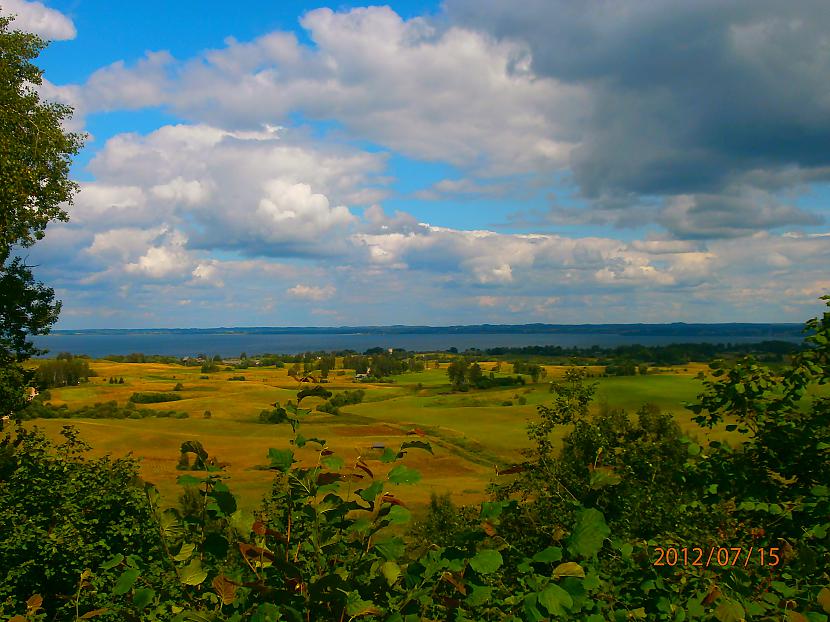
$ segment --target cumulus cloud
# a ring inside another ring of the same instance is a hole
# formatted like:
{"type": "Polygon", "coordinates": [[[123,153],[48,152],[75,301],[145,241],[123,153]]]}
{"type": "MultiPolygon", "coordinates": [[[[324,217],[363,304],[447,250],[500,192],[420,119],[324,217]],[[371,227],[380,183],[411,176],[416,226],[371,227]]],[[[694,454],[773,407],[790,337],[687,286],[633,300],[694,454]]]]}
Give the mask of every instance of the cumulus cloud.
{"type": "Polygon", "coordinates": [[[454,27],[440,29],[421,18],[403,19],[387,7],[371,7],[342,12],[320,9],[308,12],[301,21],[314,45],[301,45],[293,35],[276,31],[245,44],[231,39],[224,48],[212,50],[196,58],[178,62],[165,53],[152,53],[128,67],[122,61],[97,71],[77,92],[63,93],[85,111],[165,105],[188,120],[230,128],[251,129],[253,123],[281,123],[297,110],[310,119],[336,120],[355,136],[372,140],[410,156],[451,162],[488,173],[559,169],[565,165],[574,143],[571,124],[581,113],[581,88],[532,75],[528,70],[530,60],[525,45],[496,41],[481,33],[454,27]]]}
{"type": "Polygon", "coordinates": [[[234,132],[204,125],[190,126],[165,126],[147,135],[125,134],[111,138],[89,164],[98,181],[84,183],[71,211],[73,222],[91,227],[174,226],[187,233],[187,248],[224,249],[255,255],[286,256],[313,256],[330,254],[342,245],[341,238],[357,221],[347,204],[357,196],[362,196],[384,166],[384,156],[351,149],[316,145],[274,128],[253,132],[234,132]]]}
{"type": "Polygon", "coordinates": [[[22,0],[4,0],[2,4],[3,14],[16,16],[11,27],[36,34],[48,40],[65,40],[74,39],[77,34],[75,27],[71,19],[59,11],[46,7],[42,2],[22,0]]]}

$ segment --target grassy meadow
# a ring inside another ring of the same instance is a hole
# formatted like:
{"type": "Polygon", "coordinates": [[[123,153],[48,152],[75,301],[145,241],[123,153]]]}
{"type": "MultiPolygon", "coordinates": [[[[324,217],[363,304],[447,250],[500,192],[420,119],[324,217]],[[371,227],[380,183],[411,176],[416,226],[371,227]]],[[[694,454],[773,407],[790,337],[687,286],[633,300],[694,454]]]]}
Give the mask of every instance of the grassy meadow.
{"type": "MultiPolygon", "coordinates": [[[[259,423],[259,412],[295,397],[301,385],[283,369],[251,367],[247,369],[202,374],[199,367],[149,363],[118,363],[103,360],[90,362],[98,376],[83,385],[51,389],[53,405],[65,404],[72,410],[99,402],[114,400],[123,406],[134,392],[169,392],[181,382],[180,401],[138,405],[142,408],[188,412],[189,418],[99,419],[40,419],[32,422],[57,439],[63,425],[76,425],[95,454],[119,456],[131,453],[141,460],[142,477],[156,484],[171,504],[180,490],[175,483],[180,444],[187,439],[200,440],[210,455],[227,464],[228,483],[247,508],[254,508],[270,486],[273,473],[256,467],[266,465],[268,448],[287,448],[293,435],[290,426],[259,423]],[[109,377],[124,378],[124,384],[108,384],[109,377]],[[229,379],[244,375],[245,381],[229,379]]],[[[389,467],[377,461],[380,451],[372,446],[383,445],[395,449],[417,427],[433,445],[435,455],[411,449],[403,462],[423,473],[423,486],[403,488],[398,495],[413,507],[424,506],[432,492],[450,493],[457,504],[481,501],[497,466],[521,460],[520,450],[527,446],[526,423],[536,415],[536,406],[551,402],[550,381],[563,375],[565,367],[546,366],[547,376],[537,384],[481,391],[451,392],[444,363],[440,368],[394,376],[394,384],[355,383],[352,371],[333,370],[325,387],[332,392],[360,388],[366,391],[363,403],[342,407],[340,416],[315,412],[303,418],[300,430],[304,436],[326,439],[330,447],[348,462],[360,456],[380,472],[389,467]]],[[[632,413],[642,404],[650,401],[675,414],[680,425],[691,434],[702,436],[681,403],[694,398],[702,387],[695,375],[706,366],[691,364],[683,367],[656,370],[645,376],[599,378],[594,408],[621,407],[632,413]]],[[[310,447],[294,450],[300,461],[317,460],[310,447]]],[[[306,398],[301,405],[313,409],[323,401],[319,398],[306,398]]],[[[510,366],[502,363],[500,374],[511,373],[510,366]]],[[[486,373],[496,364],[487,362],[481,366],[486,373]]]]}

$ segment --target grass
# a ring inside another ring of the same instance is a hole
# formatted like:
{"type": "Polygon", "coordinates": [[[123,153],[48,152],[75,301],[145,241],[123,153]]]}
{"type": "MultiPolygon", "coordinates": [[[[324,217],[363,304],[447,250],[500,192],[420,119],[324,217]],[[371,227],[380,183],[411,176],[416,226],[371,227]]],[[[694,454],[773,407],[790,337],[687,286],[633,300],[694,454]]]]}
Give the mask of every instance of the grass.
{"type": "MultiPolygon", "coordinates": [[[[237,493],[243,507],[253,509],[270,486],[272,473],[256,468],[265,464],[269,447],[286,448],[292,436],[290,427],[258,423],[259,411],[295,398],[299,385],[284,369],[266,368],[213,372],[204,380],[200,368],[151,363],[135,364],[94,361],[90,365],[98,375],[82,386],[52,389],[52,403],[73,408],[114,400],[123,405],[134,392],[170,392],[177,383],[184,385],[177,402],[141,405],[149,409],[187,411],[189,419],[95,420],[73,419],[38,420],[34,423],[56,439],[63,424],[76,425],[96,454],[124,455],[130,453],[140,458],[142,477],[155,483],[170,504],[180,492],[175,483],[180,444],[187,439],[200,440],[209,453],[228,463],[229,486],[237,493]],[[108,384],[110,376],[125,378],[125,384],[108,384]],[[228,382],[228,378],[243,374],[247,380],[228,382]],[[209,420],[202,417],[207,409],[213,414],[209,420]]],[[[463,393],[451,393],[444,368],[396,376],[394,384],[353,383],[353,375],[331,376],[326,388],[331,391],[360,388],[367,392],[363,403],[341,407],[341,417],[315,412],[305,418],[300,431],[307,437],[321,437],[348,463],[363,455],[378,473],[389,467],[372,461],[374,443],[397,448],[412,428],[420,428],[433,443],[434,455],[411,449],[404,462],[423,473],[422,485],[392,491],[416,508],[427,504],[431,493],[449,492],[457,503],[474,503],[485,498],[485,488],[494,475],[494,465],[516,462],[527,445],[526,424],[536,416],[536,406],[551,402],[550,380],[560,378],[566,368],[547,366],[547,377],[537,384],[463,393]]],[[[701,388],[695,366],[637,377],[599,378],[596,406],[620,407],[632,412],[648,401],[676,414],[682,427],[696,431],[681,403],[693,399],[701,388]]],[[[309,448],[296,450],[297,457],[304,462],[316,459],[309,448]]],[[[323,400],[309,397],[302,405],[312,409],[323,400]]],[[[502,365],[502,373],[509,373],[509,365],[502,365]]],[[[488,371],[493,364],[482,365],[488,371]]]]}

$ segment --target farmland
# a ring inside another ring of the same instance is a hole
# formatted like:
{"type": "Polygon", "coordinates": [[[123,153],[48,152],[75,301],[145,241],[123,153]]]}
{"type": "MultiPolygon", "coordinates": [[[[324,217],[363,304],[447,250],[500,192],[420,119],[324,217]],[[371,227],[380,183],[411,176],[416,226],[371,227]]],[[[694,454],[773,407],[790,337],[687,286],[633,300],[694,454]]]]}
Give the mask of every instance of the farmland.
{"type": "MultiPolygon", "coordinates": [[[[40,419],[32,422],[56,439],[63,425],[75,425],[96,454],[133,455],[141,459],[141,476],[157,485],[168,502],[175,502],[177,466],[181,442],[192,439],[199,440],[211,455],[228,464],[229,484],[245,506],[254,508],[271,483],[272,473],[263,469],[269,447],[288,448],[292,435],[290,426],[260,423],[258,413],[295,397],[301,385],[283,369],[254,367],[203,374],[198,367],[153,363],[117,363],[104,360],[90,362],[97,376],[82,385],[51,389],[51,404],[66,404],[70,411],[101,402],[115,401],[124,406],[135,392],[169,392],[179,383],[178,401],[140,405],[157,411],[173,410],[187,413],[188,418],[98,419],[40,419]],[[110,377],[124,378],[124,384],[110,384],[110,377]]],[[[397,449],[417,428],[432,443],[434,454],[411,450],[405,462],[423,473],[423,486],[405,489],[407,502],[417,507],[426,503],[432,493],[450,493],[457,504],[482,501],[497,465],[503,466],[521,460],[521,449],[527,446],[526,423],[535,416],[537,405],[551,402],[550,381],[563,375],[565,367],[546,366],[547,377],[537,384],[477,391],[453,392],[447,380],[446,363],[441,368],[393,376],[394,383],[356,383],[352,370],[334,370],[325,387],[334,393],[357,388],[365,389],[364,402],[343,407],[339,416],[314,411],[322,398],[307,398],[302,405],[313,412],[302,419],[301,430],[305,436],[325,439],[334,451],[348,461],[360,456],[381,470],[386,466],[377,461],[381,446],[397,449]]],[[[706,366],[691,364],[682,367],[658,369],[646,376],[599,377],[594,408],[625,408],[630,414],[647,401],[675,414],[682,428],[699,436],[681,402],[693,399],[702,386],[695,374],[706,366]]],[[[295,450],[301,461],[315,460],[310,448],[295,450]]],[[[512,370],[503,364],[500,376],[512,370]]],[[[602,368],[588,368],[598,377],[602,368]]],[[[494,364],[482,363],[485,372],[494,364]]]]}

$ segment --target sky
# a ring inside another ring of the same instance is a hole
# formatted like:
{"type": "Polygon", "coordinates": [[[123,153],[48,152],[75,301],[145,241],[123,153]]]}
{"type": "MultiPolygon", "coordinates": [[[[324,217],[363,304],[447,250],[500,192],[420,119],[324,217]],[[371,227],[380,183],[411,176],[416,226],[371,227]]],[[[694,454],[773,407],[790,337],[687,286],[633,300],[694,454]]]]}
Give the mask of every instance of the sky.
{"type": "Polygon", "coordinates": [[[830,8],[826,0],[680,0],[669,4],[655,0],[400,1],[377,7],[351,2],[246,1],[232,6],[211,0],[116,2],[100,0],[0,0],[0,13],[17,15],[12,25],[52,41],[36,62],[45,72],[40,97],[74,107],[67,129],[88,135],[71,171],[81,188],[68,209],[70,222],[50,224],[45,239],[26,251],[27,260],[64,303],[57,329],[85,328],[519,323],[706,322],[802,322],[824,308],[818,297],[830,292],[830,8]]]}

